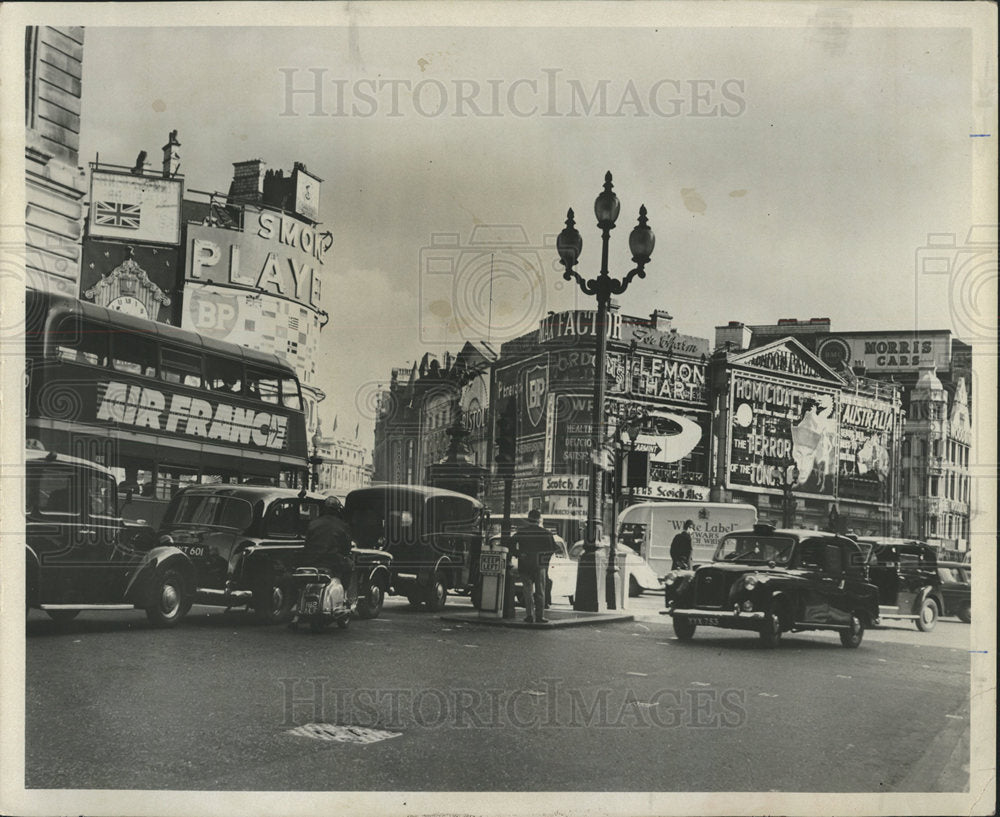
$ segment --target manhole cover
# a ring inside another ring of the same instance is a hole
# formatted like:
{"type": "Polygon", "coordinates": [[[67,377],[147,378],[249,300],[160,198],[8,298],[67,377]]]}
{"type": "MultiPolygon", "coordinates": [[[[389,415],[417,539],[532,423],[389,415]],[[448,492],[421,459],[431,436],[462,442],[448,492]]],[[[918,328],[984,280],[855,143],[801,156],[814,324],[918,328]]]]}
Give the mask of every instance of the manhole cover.
{"type": "Polygon", "coordinates": [[[394,732],[366,727],[320,723],[310,723],[289,730],[287,734],[299,737],[304,737],[326,741],[366,744],[376,742],[401,736],[402,733],[394,732]]]}

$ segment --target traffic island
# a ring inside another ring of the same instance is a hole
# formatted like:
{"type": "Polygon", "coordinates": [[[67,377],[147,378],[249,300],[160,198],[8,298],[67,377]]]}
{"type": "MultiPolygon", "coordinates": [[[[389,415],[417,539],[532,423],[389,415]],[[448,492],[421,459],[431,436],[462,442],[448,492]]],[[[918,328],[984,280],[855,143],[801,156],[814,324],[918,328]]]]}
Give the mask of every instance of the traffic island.
{"type": "Polygon", "coordinates": [[[481,615],[475,612],[465,613],[451,613],[440,617],[443,621],[537,630],[566,627],[626,622],[633,621],[635,616],[622,612],[583,612],[567,610],[550,610],[545,611],[546,623],[529,623],[524,620],[523,610],[514,618],[505,618],[481,615]]]}

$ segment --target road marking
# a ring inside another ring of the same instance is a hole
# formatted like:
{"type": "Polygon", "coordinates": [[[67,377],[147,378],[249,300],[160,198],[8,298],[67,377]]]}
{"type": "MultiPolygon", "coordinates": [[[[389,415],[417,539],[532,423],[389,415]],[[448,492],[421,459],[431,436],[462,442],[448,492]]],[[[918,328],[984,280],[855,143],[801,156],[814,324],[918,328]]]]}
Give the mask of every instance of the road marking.
{"type": "Polygon", "coordinates": [[[880,658],[876,660],[879,660],[877,661],[883,663],[887,663],[887,659],[881,658],[880,658]]]}
{"type": "Polygon", "coordinates": [[[695,686],[704,687],[708,687],[712,685],[709,683],[693,681],[688,685],[695,686]]]}
{"type": "Polygon", "coordinates": [[[626,675],[642,677],[648,677],[647,673],[628,671],[626,675]]]}
{"type": "Polygon", "coordinates": [[[345,743],[366,744],[373,743],[388,739],[399,737],[402,733],[365,727],[351,726],[322,723],[310,723],[295,728],[285,733],[298,737],[305,737],[319,740],[345,743]]]}
{"type": "Polygon", "coordinates": [[[463,647],[472,648],[478,648],[479,646],[480,645],[472,644],[463,644],[463,647]]]}
{"type": "Polygon", "coordinates": [[[640,623],[637,623],[636,627],[637,626],[644,630],[648,631],[651,629],[650,628],[640,623]]]}
{"type": "Polygon", "coordinates": [[[779,695],[777,694],[772,694],[761,692],[762,693],[758,693],[758,697],[775,698],[779,697],[779,695]]]}
{"type": "Polygon", "coordinates": [[[543,691],[533,690],[526,690],[525,693],[530,695],[537,696],[546,696],[547,692],[543,691]]]}
{"type": "Polygon", "coordinates": [[[961,720],[965,720],[967,719],[963,716],[954,715],[950,714],[946,714],[946,718],[961,720]]]}
{"type": "Polygon", "coordinates": [[[846,675],[839,675],[839,674],[835,677],[842,679],[852,679],[852,676],[846,675]]]}
{"type": "Polygon", "coordinates": [[[672,642],[655,642],[659,645],[671,646],[672,644],[672,642]]]}

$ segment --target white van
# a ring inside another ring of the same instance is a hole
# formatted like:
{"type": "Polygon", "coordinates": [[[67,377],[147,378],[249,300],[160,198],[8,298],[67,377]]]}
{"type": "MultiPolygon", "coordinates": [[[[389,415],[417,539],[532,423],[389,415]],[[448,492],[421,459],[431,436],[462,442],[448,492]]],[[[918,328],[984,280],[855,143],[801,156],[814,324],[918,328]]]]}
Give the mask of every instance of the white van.
{"type": "Polygon", "coordinates": [[[630,506],[619,514],[618,539],[638,552],[660,577],[664,576],[671,568],[670,546],[674,537],[683,530],[685,521],[690,520],[694,523],[692,563],[709,562],[721,537],[734,530],[751,528],[757,522],[757,511],[753,506],[745,504],[702,502],[646,502],[630,506]]]}

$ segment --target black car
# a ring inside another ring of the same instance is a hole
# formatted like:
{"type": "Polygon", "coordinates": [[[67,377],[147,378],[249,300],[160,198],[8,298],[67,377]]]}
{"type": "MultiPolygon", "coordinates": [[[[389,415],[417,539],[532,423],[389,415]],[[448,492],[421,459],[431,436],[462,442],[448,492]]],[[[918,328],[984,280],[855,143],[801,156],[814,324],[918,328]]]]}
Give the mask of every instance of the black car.
{"type": "Polygon", "coordinates": [[[55,621],[68,622],[84,610],[143,609],[154,626],[172,626],[181,619],[191,603],[184,590],[194,573],[187,557],[174,547],[155,547],[152,528],[125,524],[119,511],[129,496],[119,497],[116,478],[110,470],[97,463],[44,450],[39,444],[25,451],[26,607],[43,609],[55,621]]]}
{"type": "Polygon", "coordinates": [[[449,592],[473,594],[477,584],[479,560],[488,515],[481,503],[470,496],[449,490],[415,485],[392,484],[353,490],[345,499],[345,513],[358,545],[387,551],[392,555],[391,576],[388,589],[391,594],[405,596],[412,606],[438,612],[444,608],[449,592]]]}
{"type": "Polygon", "coordinates": [[[844,647],[859,647],[866,627],[879,623],[878,590],[867,581],[866,553],[856,542],[845,537],[809,530],[784,530],[760,523],[751,529],[732,532],[722,538],[711,562],[692,570],[671,571],[665,578],[666,612],[671,615],[677,638],[690,641],[699,625],[758,632],[764,647],[775,647],[783,633],[811,630],[837,630],[844,647]]]}
{"type": "Polygon", "coordinates": [[[944,605],[941,615],[953,615],[966,623],[971,623],[971,564],[946,561],[939,561],[937,565],[938,573],[941,583],[941,594],[944,605]]]}
{"type": "MultiPolygon", "coordinates": [[[[287,620],[294,598],[290,574],[301,564],[305,533],[310,521],[321,513],[324,496],[288,488],[237,484],[192,485],[178,492],[167,507],[159,532],[159,543],[177,548],[188,556],[194,567],[192,584],[184,589],[198,603],[251,608],[261,620],[272,623],[287,620]]],[[[359,614],[364,618],[373,618],[380,613],[389,581],[390,555],[377,551],[354,549],[353,554],[359,575],[359,614]]]]}
{"type": "Polygon", "coordinates": [[[936,549],[920,541],[886,538],[861,538],[858,543],[866,550],[870,580],[879,590],[880,618],[887,620],[909,620],[914,622],[919,630],[927,633],[933,629],[939,616],[946,614],[947,605],[942,590],[942,581],[939,574],[936,549]]]}

